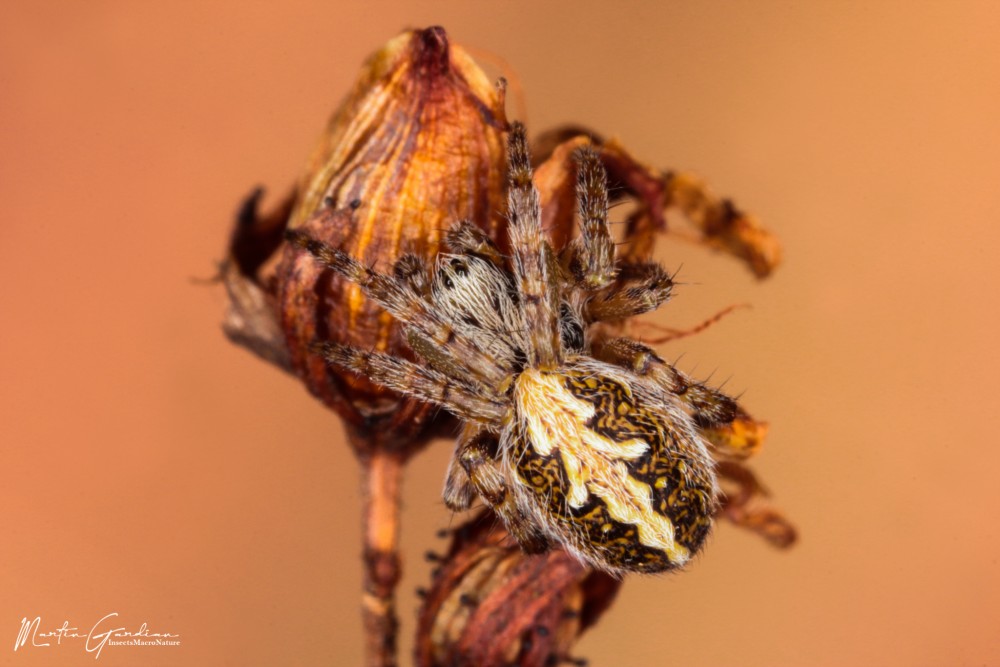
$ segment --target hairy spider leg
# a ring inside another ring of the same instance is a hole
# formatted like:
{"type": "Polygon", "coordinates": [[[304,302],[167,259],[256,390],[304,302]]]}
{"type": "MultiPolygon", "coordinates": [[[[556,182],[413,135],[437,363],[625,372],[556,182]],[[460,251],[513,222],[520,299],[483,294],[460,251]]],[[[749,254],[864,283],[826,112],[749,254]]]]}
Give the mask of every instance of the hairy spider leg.
{"type": "Polygon", "coordinates": [[[596,357],[647,377],[666,389],[689,408],[701,435],[711,446],[718,458],[733,460],[744,460],[757,453],[761,447],[768,431],[768,423],[755,419],[735,400],[724,393],[692,379],[663,360],[650,347],[629,338],[617,338],[602,342],[595,351],[596,357]]]}
{"type": "Polygon", "coordinates": [[[629,370],[638,375],[648,378],[672,394],[690,409],[695,424],[701,429],[731,424],[741,411],[735,400],[717,390],[691,379],[658,356],[653,349],[634,340],[626,338],[615,338],[601,343],[595,351],[595,357],[629,370]]]}
{"type": "Polygon", "coordinates": [[[554,367],[560,365],[562,354],[560,338],[558,278],[560,269],[556,264],[554,254],[541,229],[539,195],[532,182],[532,173],[524,125],[514,122],[510,131],[508,145],[509,179],[508,206],[509,228],[514,274],[517,285],[523,319],[532,343],[526,352],[528,365],[532,367],[554,367]]]}
{"type": "Polygon", "coordinates": [[[331,342],[317,344],[317,351],[330,363],[353,370],[369,377],[373,382],[393,390],[443,407],[465,421],[485,423],[494,423],[503,417],[507,407],[493,395],[472,384],[448,376],[434,369],[384,354],[363,351],[349,346],[331,342]]]}
{"type": "Polygon", "coordinates": [[[719,311],[695,325],[685,329],[667,327],[650,322],[639,322],[633,323],[633,327],[639,327],[665,334],[655,338],[643,336],[643,340],[648,343],[654,345],[662,344],[700,333],[717,323],[723,318],[739,308],[750,308],[749,304],[733,304],[719,311]]]}
{"type": "Polygon", "coordinates": [[[759,278],[767,277],[781,261],[781,247],[776,238],[762,226],[755,217],[742,211],[729,200],[713,193],[704,182],[687,172],[665,171],[642,164],[615,140],[606,141],[588,128],[564,127],[543,134],[536,143],[543,200],[546,204],[546,223],[554,218],[564,219],[567,213],[557,205],[568,201],[567,191],[571,184],[563,175],[570,172],[572,156],[582,146],[593,146],[619,193],[633,197],[640,207],[627,221],[623,244],[619,249],[619,256],[630,261],[649,261],[657,236],[666,233],[727,252],[745,261],[759,278]],[[666,225],[666,215],[669,209],[679,210],[698,231],[698,236],[693,238],[666,225]]]}
{"type": "Polygon", "coordinates": [[[655,310],[670,298],[674,285],[673,277],[657,263],[648,263],[632,264],[621,264],[617,279],[610,287],[587,301],[584,308],[584,316],[587,323],[602,322],[616,322],[655,310]]]}
{"type": "Polygon", "coordinates": [[[456,442],[453,454],[448,464],[442,498],[447,508],[454,512],[460,512],[470,509],[479,491],[471,481],[467,472],[459,460],[459,452],[463,447],[466,440],[478,436],[481,431],[480,425],[466,423],[456,442]]]}
{"type": "Polygon", "coordinates": [[[387,310],[408,327],[416,330],[418,334],[437,346],[450,346],[454,351],[454,356],[462,358],[464,369],[461,377],[465,377],[470,373],[486,386],[496,386],[506,375],[506,371],[495,364],[485,352],[477,347],[473,341],[457,336],[452,326],[438,315],[430,303],[420,294],[412,289],[413,275],[406,272],[413,269],[413,259],[409,259],[400,267],[397,261],[397,266],[404,275],[404,281],[364,266],[345,252],[318,241],[299,231],[292,230],[286,233],[286,238],[293,244],[308,251],[324,265],[360,286],[365,294],[387,310]]]}
{"type": "Polygon", "coordinates": [[[444,499],[447,506],[454,511],[466,510],[471,504],[472,496],[470,486],[476,490],[481,498],[492,508],[503,521],[509,531],[526,553],[541,553],[549,548],[549,542],[525,516],[517,504],[515,494],[508,488],[507,475],[498,456],[499,437],[495,434],[468,424],[458,441],[446,480],[444,499]]]}
{"type": "Polygon", "coordinates": [[[600,290],[610,285],[616,276],[615,257],[615,245],[608,226],[608,208],[607,175],[598,155],[591,147],[587,146],[576,150],[577,170],[576,192],[581,236],[570,243],[565,250],[567,270],[578,286],[588,291],[600,290]]]}
{"type": "Polygon", "coordinates": [[[615,244],[610,232],[608,221],[607,174],[599,153],[590,146],[582,146],[573,151],[577,163],[576,195],[581,235],[572,241],[563,252],[563,261],[567,272],[575,281],[577,289],[593,296],[583,299],[582,314],[586,324],[601,321],[618,321],[656,309],[670,297],[674,284],[672,278],[659,264],[651,262],[617,264],[615,244]]]}

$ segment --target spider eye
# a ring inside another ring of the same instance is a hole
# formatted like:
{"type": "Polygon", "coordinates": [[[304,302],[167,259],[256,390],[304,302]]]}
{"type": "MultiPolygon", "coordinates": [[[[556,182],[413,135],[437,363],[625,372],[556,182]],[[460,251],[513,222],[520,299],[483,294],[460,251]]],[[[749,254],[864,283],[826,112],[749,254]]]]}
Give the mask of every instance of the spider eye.
{"type": "Polygon", "coordinates": [[[456,274],[463,277],[468,275],[468,268],[464,261],[458,258],[455,258],[450,261],[450,265],[456,274]]]}
{"type": "Polygon", "coordinates": [[[437,274],[437,283],[439,284],[448,290],[453,289],[455,285],[450,274],[450,272],[443,267],[439,267],[437,274]]]}

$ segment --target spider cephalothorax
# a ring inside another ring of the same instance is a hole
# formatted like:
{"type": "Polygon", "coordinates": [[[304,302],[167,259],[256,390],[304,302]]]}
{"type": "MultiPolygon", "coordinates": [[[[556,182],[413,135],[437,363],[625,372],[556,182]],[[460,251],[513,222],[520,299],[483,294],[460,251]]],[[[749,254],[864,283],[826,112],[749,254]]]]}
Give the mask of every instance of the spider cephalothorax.
{"type": "Polygon", "coordinates": [[[462,221],[449,230],[446,241],[452,252],[439,254],[431,271],[418,256],[404,256],[387,275],[364,266],[347,254],[293,230],[288,239],[351,281],[403,323],[409,344],[425,364],[332,343],[317,344],[328,361],[369,376],[376,383],[445,408],[466,422],[446,480],[445,501],[453,510],[467,509],[477,494],[496,511],[525,550],[535,552],[557,543],[592,565],[615,573],[664,571],[684,564],[702,545],[710,529],[718,492],[713,464],[700,430],[730,423],[740,412],[732,399],[683,375],[641,343],[628,339],[594,340],[592,324],[622,320],[658,308],[669,296],[674,282],[656,263],[626,264],[616,261],[614,244],[608,228],[606,175],[597,155],[587,148],[579,152],[577,191],[581,235],[556,253],[543,233],[523,126],[514,124],[509,137],[509,258],[474,224],[462,221]]]}

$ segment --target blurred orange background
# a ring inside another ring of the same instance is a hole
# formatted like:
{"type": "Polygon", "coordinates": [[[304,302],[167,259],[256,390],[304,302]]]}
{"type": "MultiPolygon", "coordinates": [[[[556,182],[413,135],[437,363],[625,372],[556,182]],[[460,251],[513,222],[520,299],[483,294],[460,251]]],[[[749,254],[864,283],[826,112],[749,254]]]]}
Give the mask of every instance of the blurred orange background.
{"type": "MultiPolygon", "coordinates": [[[[0,379],[0,517],[0,665],[93,665],[79,643],[11,651],[22,616],[86,627],[113,611],[128,625],[181,634],[181,647],[105,647],[101,665],[356,665],[361,661],[358,473],[338,422],[294,381],[222,338],[223,290],[192,281],[214,275],[239,199],[258,183],[268,187],[272,203],[292,184],[333,108],[348,90],[365,56],[403,28],[443,24],[454,41],[503,58],[519,76],[531,131],[574,120],[618,137],[640,157],[663,167],[693,170],[759,217],[785,242],[786,262],[772,279],[757,283],[737,261],[665,238],[657,257],[687,283],[656,317],[659,323],[687,326],[731,303],[753,303],[701,335],[663,348],[701,377],[714,369],[773,430],[756,468],[803,536],[795,550],[779,554],[751,535],[722,524],[704,555],[682,575],[628,580],[615,607],[577,648],[596,665],[1000,665],[1000,453],[989,425],[998,413],[998,243],[1000,235],[1000,8],[997,3],[831,2],[803,3],[286,3],[4,3],[0,11],[0,379]]],[[[414,460],[406,480],[402,542],[407,560],[400,595],[404,665],[409,663],[418,588],[430,580],[421,553],[441,546],[433,532],[454,522],[439,498],[450,445],[442,440],[414,460]]]]}

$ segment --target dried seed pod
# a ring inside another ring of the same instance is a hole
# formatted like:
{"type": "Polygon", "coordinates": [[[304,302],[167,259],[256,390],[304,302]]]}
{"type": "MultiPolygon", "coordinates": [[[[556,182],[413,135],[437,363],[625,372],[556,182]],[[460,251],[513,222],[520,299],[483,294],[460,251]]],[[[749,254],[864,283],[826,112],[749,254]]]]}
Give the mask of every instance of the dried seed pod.
{"type": "Polygon", "coordinates": [[[452,544],[435,575],[432,587],[426,591],[418,622],[416,664],[422,667],[461,665],[539,667],[571,661],[570,650],[580,634],[594,623],[613,601],[621,582],[604,573],[591,570],[559,548],[537,556],[525,554],[490,512],[484,512],[454,531],[452,544]]]}
{"type": "MultiPolygon", "coordinates": [[[[442,28],[403,32],[370,58],[352,92],[333,117],[303,176],[288,227],[300,229],[370,266],[387,271],[406,253],[429,260],[439,250],[445,229],[456,220],[469,219],[494,236],[499,226],[505,163],[503,133],[507,126],[503,110],[503,91],[492,85],[463,50],[449,43],[442,28]]],[[[361,293],[360,288],[318,265],[306,254],[286,247],[277,272],[277,303],[292,365],[313,392],[364,436],[354,441],[390,448],[416,438],[435,409],[410,399],[402,398],[354,374],[331,366],[309,349],[315,340],[334,341],[399,355],[407,348],[398,323],[361,293]]]]}

